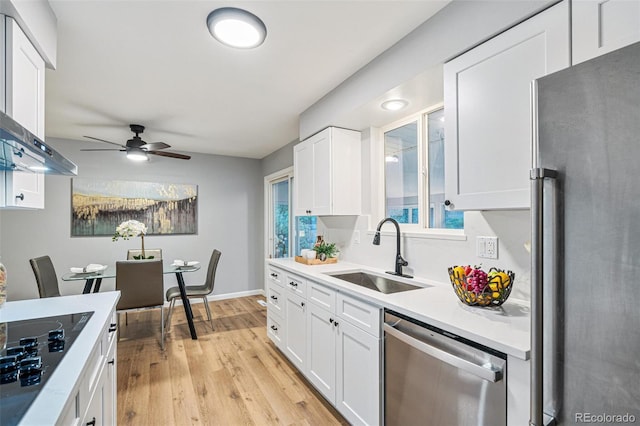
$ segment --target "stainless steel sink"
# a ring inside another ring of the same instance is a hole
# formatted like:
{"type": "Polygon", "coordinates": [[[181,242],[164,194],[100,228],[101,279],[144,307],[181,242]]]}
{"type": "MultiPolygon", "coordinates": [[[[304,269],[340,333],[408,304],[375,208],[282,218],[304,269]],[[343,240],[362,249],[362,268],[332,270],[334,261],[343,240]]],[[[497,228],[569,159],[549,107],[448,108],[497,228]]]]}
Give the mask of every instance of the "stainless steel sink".
{"type": "Polygon", "coordinates": [[[388,278],[375,275],[363,272],[352,272],[350,273],[329,274],[333,277],[339,279],[376,291],[387,294],[412,290],[420,289],[425,287],[416,286],[391,279],[392,275],[388,278]]]}

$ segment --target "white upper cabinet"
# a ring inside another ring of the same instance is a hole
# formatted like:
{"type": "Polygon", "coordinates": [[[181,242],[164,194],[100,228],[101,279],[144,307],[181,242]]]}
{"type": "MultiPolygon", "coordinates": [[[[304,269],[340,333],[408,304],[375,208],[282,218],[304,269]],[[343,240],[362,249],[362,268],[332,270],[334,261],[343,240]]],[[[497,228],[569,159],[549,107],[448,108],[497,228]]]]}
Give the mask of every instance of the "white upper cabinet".
{"type": "Polygon", "coordinates": [[[532,129],[530,87],[532,80],[567,67],[570,60],[569,15],[568,1],[564,1],[532,17],[445,64],[444,69],[445,131],[445,184],[446,198],[455,210],[521,209],[530,207],[529,191],[530,147],[532,129]]]}
{"type": "Polygon", "coordinates": [[[27,37],[14,20],[6,17],[5,64],[6,87],[5,100],[6,113],[32,133],[43,140],[45,133],[44,129],[45,123],[44,113],[45,109],[45,63],[27,37]]]}
{"type": "Polygon", "coordinates": [[[574,0],[572,4],[572,63],[577,64],[636,42],[640,41],[640,0],[574,0]]]}
{"type": "Polygon", "coordinates": [[[295,216],[314,215],[358,215],[361,211],[361,143],[360,132],[332,127],[329,127],[312,136],[294,147],[294,212],[295,216]]]}

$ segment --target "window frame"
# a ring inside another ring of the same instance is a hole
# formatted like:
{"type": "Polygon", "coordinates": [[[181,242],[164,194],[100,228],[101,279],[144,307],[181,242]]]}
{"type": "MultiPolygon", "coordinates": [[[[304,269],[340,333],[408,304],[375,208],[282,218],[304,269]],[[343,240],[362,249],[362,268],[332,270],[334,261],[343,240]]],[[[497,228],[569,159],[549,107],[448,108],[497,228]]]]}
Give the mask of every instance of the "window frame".
{"type": "Polygon", "coordinates": [[[418,224],[399,223],[401,232],[408,236],[435,238],[441,237],[445,239],[466,239],[464,229],[429,228],[429,208],[428,137],[428,115],[444,108],[444,103],[439,103],[408,115],[376,129],[375,134],[374,144],[375,162],[377,166],[371,169],[378,187],[375,205],[372,211],[375,224],[386,217],[386,177],[385,154],[385,133],[392,130],[413,122],[418,122],[418,144],[417,148],[418,168],[418,224]]]}

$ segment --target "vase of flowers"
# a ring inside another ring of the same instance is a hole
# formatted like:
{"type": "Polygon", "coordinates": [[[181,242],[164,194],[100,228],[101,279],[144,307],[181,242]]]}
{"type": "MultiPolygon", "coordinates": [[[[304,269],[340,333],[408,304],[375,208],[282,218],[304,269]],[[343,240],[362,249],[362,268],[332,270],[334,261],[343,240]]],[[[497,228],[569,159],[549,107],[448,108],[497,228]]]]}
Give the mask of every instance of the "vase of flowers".
{"type": "MultiPolygon", "coordinates": [[[[136,220],[130,220],[122,222],[119,226],[116,227],[116,231],[113,237],[112,236],[112,241],[117,241],[120,237],[127,240],[133,237],[140,236],[141,238],[141,246],[142,252],[141,256],[134,256],[135,259],[147,259],[145,255],[144,246],[144,236],[147,231],[147,226],[144,224],[136,220]]],[[[148,259],[152,259],[155,257],[153,256],[149,256],[148,259]]]]}

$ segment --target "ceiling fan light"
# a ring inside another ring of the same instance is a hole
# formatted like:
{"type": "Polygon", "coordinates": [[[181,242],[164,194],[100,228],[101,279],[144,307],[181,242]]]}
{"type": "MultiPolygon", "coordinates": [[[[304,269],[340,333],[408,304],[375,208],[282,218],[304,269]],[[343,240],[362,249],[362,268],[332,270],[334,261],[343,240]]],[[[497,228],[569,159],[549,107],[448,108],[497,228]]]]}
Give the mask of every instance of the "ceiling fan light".
{"type": "Polygon", "coordinates": [[[132,148],[128,150],[126,155],[129,160],[137,162],[148,161],[148,156],[146,152],[139,148],[132,148]]]}
{"type": "Polygon", "coordinates": [[[265,40],[267,31],[265,25],[261,19],[246,10],[230,7],[225,7],[214,10],[207,16],[207,27],[214,38],[224,44],[235,48],[248,49],[260,46],[265,40]]]}

